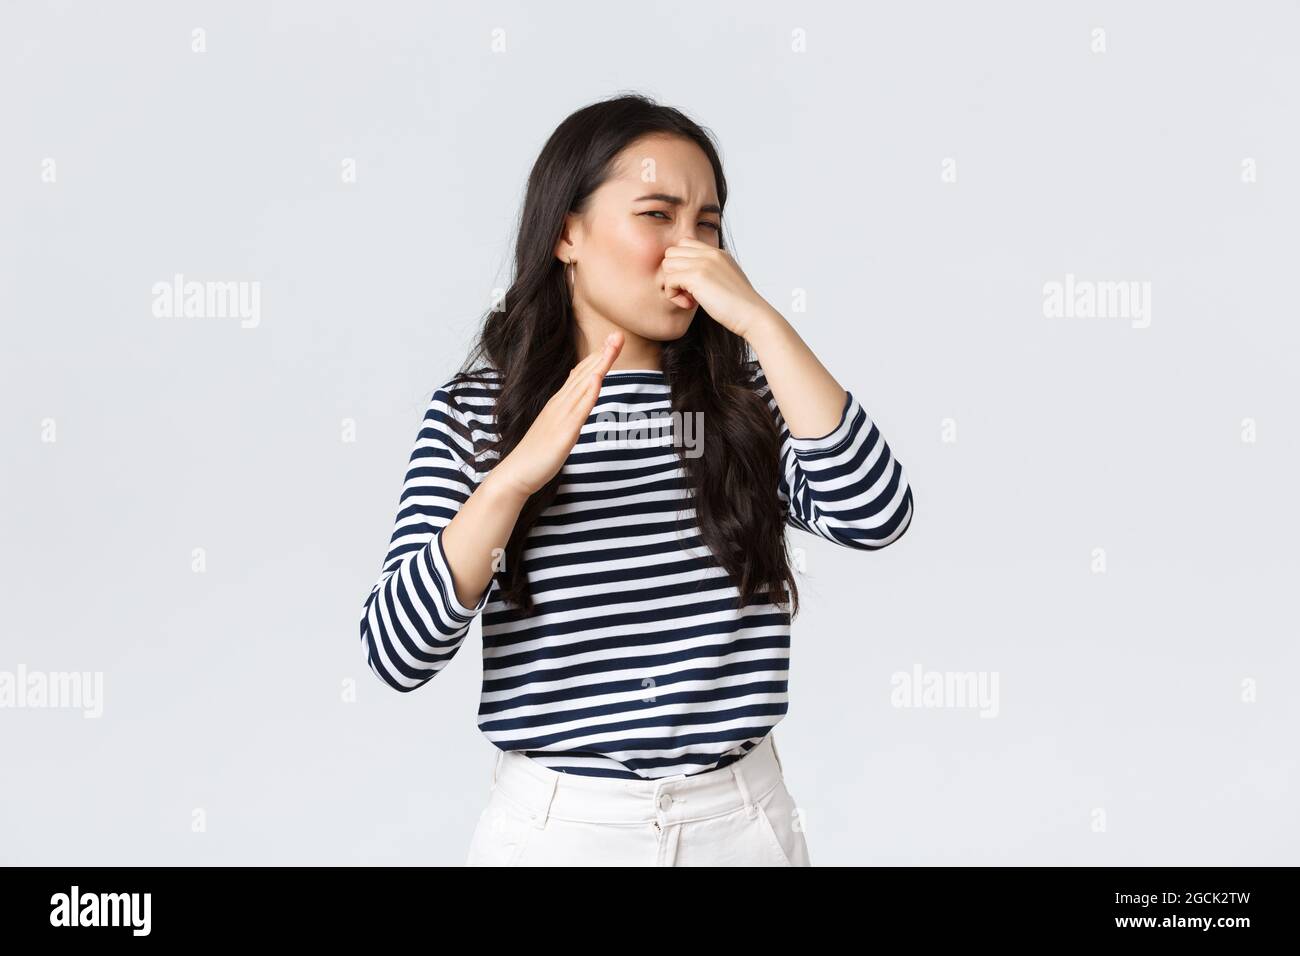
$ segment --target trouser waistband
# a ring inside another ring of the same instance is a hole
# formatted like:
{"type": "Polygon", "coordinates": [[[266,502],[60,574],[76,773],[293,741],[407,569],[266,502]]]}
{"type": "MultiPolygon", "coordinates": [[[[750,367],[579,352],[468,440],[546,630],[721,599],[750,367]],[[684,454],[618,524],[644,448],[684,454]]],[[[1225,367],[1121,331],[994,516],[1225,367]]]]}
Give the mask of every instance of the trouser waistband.
{"type": "Polygon", "coordinates": [[[743,808],[751,818],[758,813],[754,804],[768,794],[782,779],[782,767],[771,730],[748,754],[724,767],[689,776],[678,774],[663,778],[634,780],[595,777],[561,772],[545,766],[517,751],[499,751],[493,773],[492,788],[527,812],[535,827],[544,827],[548,817],[580,822],[620,825],[643,825],[658,822],[661,827],[721,815],[743,808]]]}

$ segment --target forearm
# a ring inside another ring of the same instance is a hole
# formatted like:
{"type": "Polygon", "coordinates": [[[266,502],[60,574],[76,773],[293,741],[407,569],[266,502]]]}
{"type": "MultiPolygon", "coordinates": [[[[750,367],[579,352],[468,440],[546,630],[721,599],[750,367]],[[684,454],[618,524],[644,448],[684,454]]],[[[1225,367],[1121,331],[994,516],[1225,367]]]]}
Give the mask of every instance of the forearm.
{"type": "Polygon", "coordinates": [[[494,477],[495,472],[489,472],[442,531],[442,543],[454,580],[457,599],[468,608],[476,606],[492,579],[497,554],[503,554],[527,497],[494,477]]]}
{"type": "Polygon", "coordinates": [[[846,399],[845,389],[836,381],[786,319],[769,306],[764,306],[746,326],[745,337],[753,349],[791,435],[796,438],[815,438],[828,434],[840,423],[846,399]]]}

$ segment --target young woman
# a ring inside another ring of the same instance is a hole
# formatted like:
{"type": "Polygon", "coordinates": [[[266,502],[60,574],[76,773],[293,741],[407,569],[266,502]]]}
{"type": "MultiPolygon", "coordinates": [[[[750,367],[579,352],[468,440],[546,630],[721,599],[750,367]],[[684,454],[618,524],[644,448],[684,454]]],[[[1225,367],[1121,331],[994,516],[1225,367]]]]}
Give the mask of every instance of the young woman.
{"type": "Polygon", "coordinates": [[[497,749],[488,801],[468,848],[470,865],[811,865],[800,812],[784,780],[772,730],[787,712],[790,620],[798,610],[797,586],[786,549],[787,524],[855,550],[879,550],[902,537],[913,516],[912,492],[900,463],[855,396],[835,380],[785,319],[755,291],[721,241],[727,186],[711,136],[680,112],[640,96],[621,96],[581,108],[553,131],[530,173],[516,248],[514,280],[457,375],[434,391],[412,452],[388,553],[360,620],[360,636],[372,671],[399,692],[422,687],[450,661],[482,611],[483,680],[477,725],[497,749]]]}

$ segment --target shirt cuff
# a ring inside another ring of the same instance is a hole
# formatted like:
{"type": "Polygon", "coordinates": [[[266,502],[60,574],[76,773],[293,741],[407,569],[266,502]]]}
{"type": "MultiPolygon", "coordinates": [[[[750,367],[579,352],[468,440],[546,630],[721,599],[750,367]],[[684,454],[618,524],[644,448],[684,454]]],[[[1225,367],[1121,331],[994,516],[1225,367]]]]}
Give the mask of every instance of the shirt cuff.
{"type": "Polygon", "coordinates": [[[807,438],[790,437],[792,447],[796,453],[806,453],[829,454],[837,451],[852,438],[856,430],[854,426],[858,420],[860,408],[856,398],[850,390],[846,389],[844,402],[839,423],[827,434],[819,437],[807,438]]]}
{"type": "Polygon", "coordinates": [[[447,593],[443,595],[449,612],[463,621],[471,620],[485,605],[492,590],[493,580],[489,581],[476,606],[467,607],[461,603],[456,593],[454,577],[443,544],[441,529],[435,535],[437,547],[431,550],[431,556],[438,579],[445,583],[447,593]]]}

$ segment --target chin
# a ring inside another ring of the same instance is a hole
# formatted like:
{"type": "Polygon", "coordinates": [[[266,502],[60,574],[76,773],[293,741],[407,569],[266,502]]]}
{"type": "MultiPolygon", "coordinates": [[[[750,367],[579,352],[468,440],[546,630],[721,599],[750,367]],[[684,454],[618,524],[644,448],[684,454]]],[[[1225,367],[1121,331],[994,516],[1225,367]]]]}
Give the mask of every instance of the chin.
{"type": "Polygon", "coordinates": [[[666,342],[678,339],[687,331],[694,317],[695,309],[681,309],[669,303],[667,314],[650,322],[640,323],[638,327],[632,327],[628,329],[641,337],[654,341],[666,342]]]}

